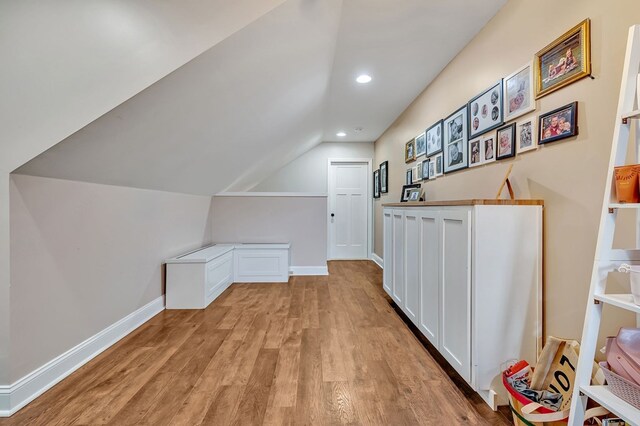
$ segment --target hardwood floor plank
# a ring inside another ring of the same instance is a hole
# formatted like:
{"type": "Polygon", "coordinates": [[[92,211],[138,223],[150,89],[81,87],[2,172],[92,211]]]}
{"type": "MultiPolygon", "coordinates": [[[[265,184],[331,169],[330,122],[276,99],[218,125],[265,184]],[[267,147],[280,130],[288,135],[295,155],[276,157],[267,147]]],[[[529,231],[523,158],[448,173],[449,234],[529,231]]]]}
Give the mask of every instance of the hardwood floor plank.
{"type": "Polygon", "coordinates": [[[401,425],[510,425],[512,420],[502,412],[495,413],[447,366],[435,361],[403,317],[396,310],[381,286],[382,270],[369,261],[333,261],[328,264],[330,275],[317,277],[293,277],[285,284],[234,284],[205,310],[165,310],[9,419],[0,419],[0,425],[167,425],[321,425],[328,424],[401,425]]]}

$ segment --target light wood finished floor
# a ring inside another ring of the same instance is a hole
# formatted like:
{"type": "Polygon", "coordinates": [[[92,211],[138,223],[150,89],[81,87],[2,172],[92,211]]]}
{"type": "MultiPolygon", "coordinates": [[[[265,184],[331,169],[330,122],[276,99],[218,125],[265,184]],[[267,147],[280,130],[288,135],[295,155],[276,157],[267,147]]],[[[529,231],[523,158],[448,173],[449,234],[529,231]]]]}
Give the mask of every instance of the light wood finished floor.
{"type": "Polygon", "coordinates": [[[88,425],[107,424],[184,425],[321,424],[442,425],[510,425],[503,414],[490,411],[478,397],[467,390],[462,392],[434,360],[394,309],[381,287],[381,270],[369,261],[329,262],[330,277],[293,277],[288,284],[235,284],[204,311],[164,311],[9,419],[0,420],[0,425],[88,425]]]}

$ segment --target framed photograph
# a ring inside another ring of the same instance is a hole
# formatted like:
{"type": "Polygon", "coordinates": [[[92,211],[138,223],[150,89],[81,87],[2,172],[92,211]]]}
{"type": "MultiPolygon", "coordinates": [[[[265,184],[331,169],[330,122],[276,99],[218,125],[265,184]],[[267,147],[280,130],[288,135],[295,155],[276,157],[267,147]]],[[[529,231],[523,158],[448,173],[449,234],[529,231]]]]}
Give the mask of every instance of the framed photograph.
{"type": "Polygon", "coordinates": [[[412,170],[410,167],[406,172],[406,177],[405,184],[408,185],[412,184],[412,170]]]}
{"type": "Polygon", "coordinates": [[[478,139],[470,140],[469,143],[469,167],[473,167],[478,166],[482,164],[481,151],[481,140],[479,137],[478,139]]]}
{"type": "Polygon", "coordinates": [[[378,169],[373,172],[373,197],[376,198],[380,198],[380,170],[378,169]]]}
{"type": "Polygon", "coordinates": [[[416,158],[422,156],[426,155],[426,135],[424,131],[423,133],[418,136],[415,138],[416,152],[416,158]]]}
{"type": "Polygon", "coordinates": [[[429,159],[429,179],[434,179],[439,176],[443,176],[443,153],[440,153],[429,159]]]}
{"type": "Polygon", "coordinates": [[[529,62],[504,79],[503,87],[504,113],[504,122],[509,121],[535,110],[535,102],[533,88],[533,63],[529,62]]]}
{"type": "Polygon", "coordinates": [[[469,140],[489,131],[496,128],[503,124],[503,103],[502,98],[503,94],[502,79],[499,82],[471,100],[468,104],[469,130],[469,140]]]}
{"type": "Polygon", "coordinates": [[[409,163],[416,160],[416,156],[415,143],[415,139],[411,140],[405,144],[405,163],[409,163]]]}
{"type": "Polygon", "coordinates": [[[429,159],[425,159],[421,164],[422,168],[422,179],[424,180],[428,180],[430,177],[430,173],[429,169],[430,161],[429,159]]]}
{"type": "Polygon", "coordinates": [[[411,189],[409,190],[408,201],[412,202],[416,202],[421,201],[422,189],[420,188],[414,188],[416,189],[411,189]]]}
{"type": "Polygon", "coordinates": [[[407,202],[409,197],[410,190],[414,189],[421,188],[421,184],[408,184],[403,186],[401,194],[401,202],[407,202]]]}
{"type": "Polygon", "coordinates": [[[543,144],[559,140],[578,135],[578,125],[577,121],[578,107],[578,103],[574,102],[550,112],[540,115],[538,120],[539,128],[538,138],[539,144],[543,144]]]}
{"type": "Polygon", "coordinates": [[[483,164],[490,163],[496,161],[496,139],[494,134],[485,136],[481,139],[482,159],[483,164]]]}
{"type": "Polygon", "coordinates": [[[537,145],[535,127],[535,120],[536,119],[532,118],[517,124],[517,152],[518,154],[537,149],[537,145]]]}
{"type": "Polygon", "coordinates": [[[534,61],[536,89],[536,100],[554,91],[590,75],[591,69],[590,20],[586,19],[535,54],[534,61]]]}
{"type": "Polygon", "coordinates": [[[388,193],[388,161],[384,161],[384,162],[380,164],[380,192],[383,193],[388,193]]]}
{"type": "Polygon", "coordinates": [[[444,132],[444,172],[448,173],[466,168],[468,164],[467,120],[467,107],[464,106],[452,114],[443,121],[444,132]]]}
{"type": "Polygon", "coordinates": [[[497,141],[497,152],[496,159],[500,160],[508,158],[515,156],[516,134],[516,127],[515,123],[513,123],[498,129],[496,137],[497,141]]]}
{"type": "Polygon", "coordinates": [[[439,121],[430,127],[426,131],[426,155],[430,157],[438,153],[442,152],[443,146],[443,120],[439,120],[439,121]]]}
{"type": "Polygon", "coordinates": [[[421,172],[421,167],[417,166],[413,166],[415,167],[412,167],[412,183],[420,182],[421,178],[419,175],[420,170],[421,172]]]}

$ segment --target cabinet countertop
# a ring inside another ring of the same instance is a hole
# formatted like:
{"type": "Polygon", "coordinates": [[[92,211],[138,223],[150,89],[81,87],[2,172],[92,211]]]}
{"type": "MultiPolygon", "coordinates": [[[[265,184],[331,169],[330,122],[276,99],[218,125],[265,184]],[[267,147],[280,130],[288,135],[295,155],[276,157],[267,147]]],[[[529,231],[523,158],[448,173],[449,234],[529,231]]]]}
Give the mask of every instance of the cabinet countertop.
{"type": "Polygon", "coordinates": [[[537,205],[544,206],[544,200],[528,199],[509,200],[493,199],[467,199],[465,200],[440,200],[416,202],[384,203],[382,207],[414,207],[437,206],[462,206],[485,205],[537,205]]]}

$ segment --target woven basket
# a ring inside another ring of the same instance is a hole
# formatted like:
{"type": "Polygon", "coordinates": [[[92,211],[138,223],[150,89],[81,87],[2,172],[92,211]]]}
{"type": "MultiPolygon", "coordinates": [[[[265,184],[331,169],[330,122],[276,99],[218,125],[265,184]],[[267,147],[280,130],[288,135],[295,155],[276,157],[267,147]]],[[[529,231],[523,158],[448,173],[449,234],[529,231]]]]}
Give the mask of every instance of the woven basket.
{"type": "Polygon", "coordinates": [[[611,371],[607,362],[599,362],[600,366],[605,375],[608,386],[609,384],[609,389],[612,393],[638,409],[640,409],[640,386],[637,385],[631,382],[611,371]]]}

